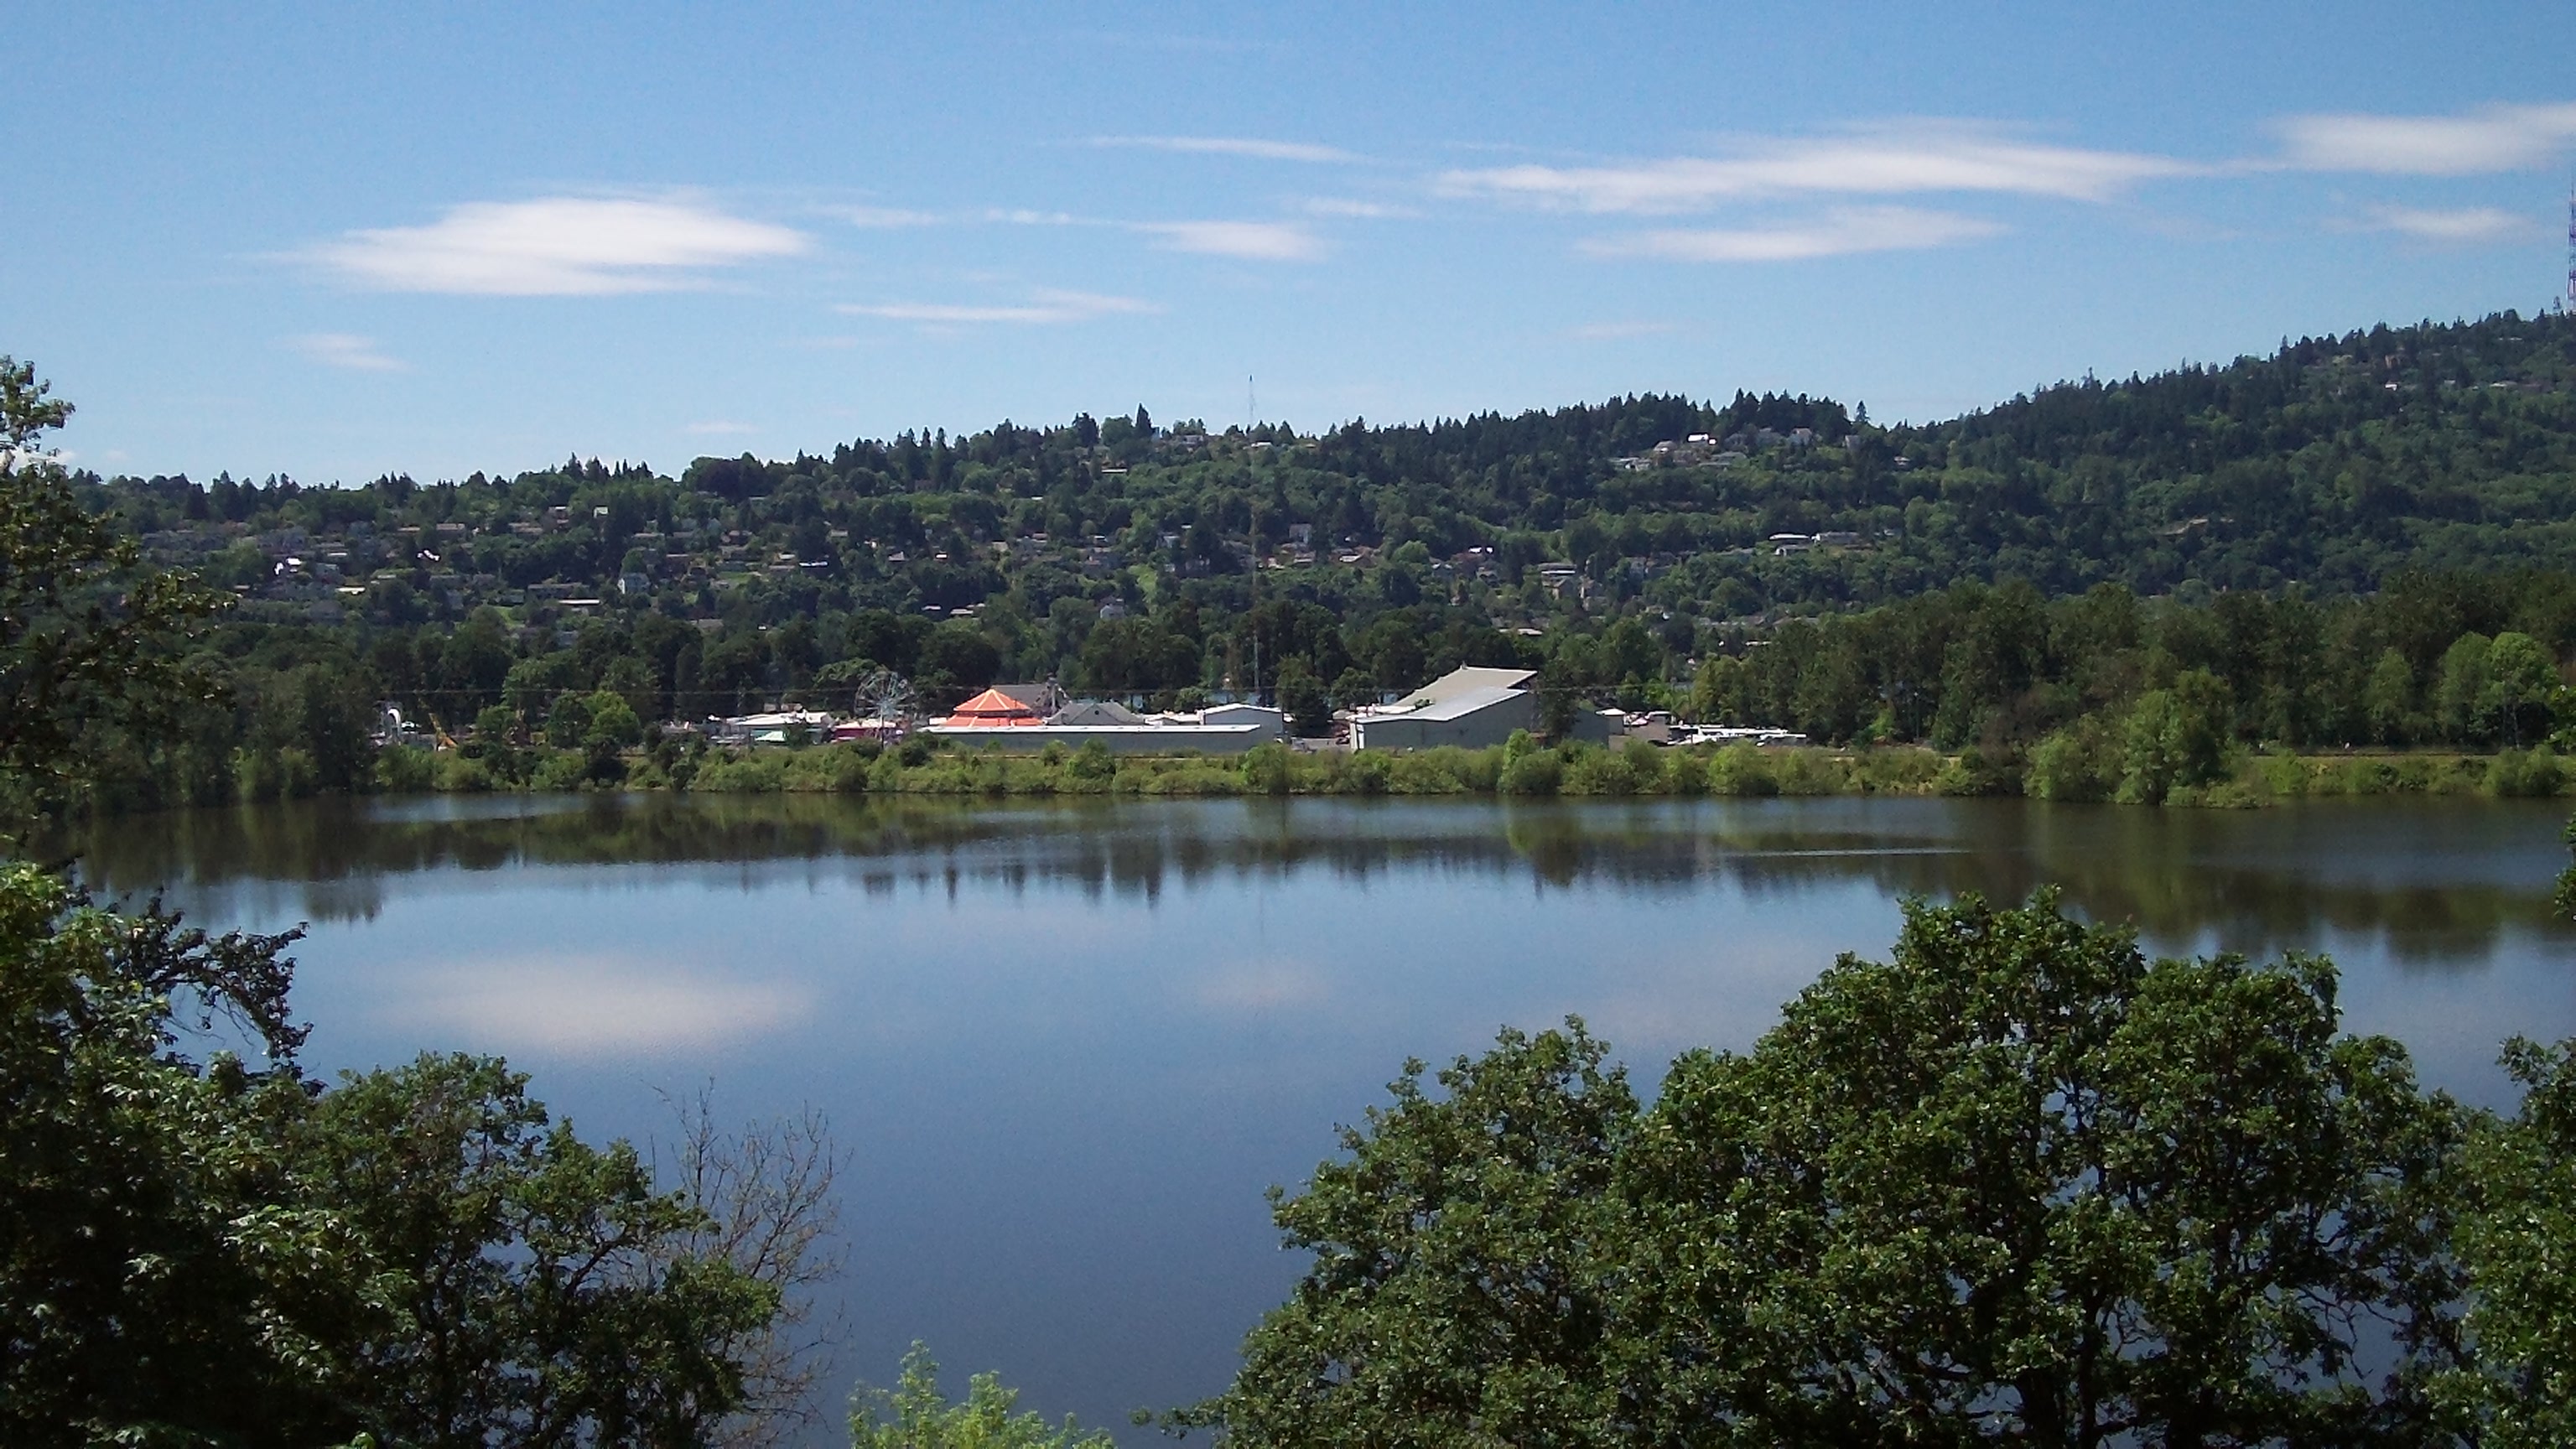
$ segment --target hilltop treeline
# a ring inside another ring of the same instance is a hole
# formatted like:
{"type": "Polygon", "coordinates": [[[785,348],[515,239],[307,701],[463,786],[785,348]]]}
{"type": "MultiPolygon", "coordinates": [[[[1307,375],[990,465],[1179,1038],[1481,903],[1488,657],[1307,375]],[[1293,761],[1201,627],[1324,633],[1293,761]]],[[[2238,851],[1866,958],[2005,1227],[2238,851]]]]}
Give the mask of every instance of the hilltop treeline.
{"type": "Polygon", "coordinates": [[[2485,685],[2453,646],[2512,633],[2539,642],[2552,669],[2576,647],[2559,606],[2576,559],[2576,321],[2507,315],[2299,340],[2262,359],[2055,386],[1937,425],[1884,426],[1832,399],[1741,394],[1722,404],[1651,395],[1551,411],[1303,433],[1281,422],[1221,432],[1134,415],[857,441],[789,459],[699,459],[678,475],[582,458],[521,475],[308,488],[288,479],[78,478],[79,489],[162,564],[186,567],[239,602],[201,646],[201,663],[233,681],[232,706],[150,743],[149,798],[206,800],[249,789],[355,787],[379,700],[461,738],[480,728],[526,743],[546,733],[558,700],[615,692],[644,726],[793,702],[850,708],[853,681],[891,668],[933,709],[995,680],[1056,678],[1077,691],[1185,704],[1201,692],[1258,695],[1320,731],[1331,708],[1369,702],[1461,662],[1541,668],[1555,720],[1588,703],[1668,704],[1841,741],[1883,739],[2014,749],[2200,670],[2225,686],[2223,735],[2245,743],[2513,745],[2556,727],[2543,705],[2470,701],[2485,685]]]}

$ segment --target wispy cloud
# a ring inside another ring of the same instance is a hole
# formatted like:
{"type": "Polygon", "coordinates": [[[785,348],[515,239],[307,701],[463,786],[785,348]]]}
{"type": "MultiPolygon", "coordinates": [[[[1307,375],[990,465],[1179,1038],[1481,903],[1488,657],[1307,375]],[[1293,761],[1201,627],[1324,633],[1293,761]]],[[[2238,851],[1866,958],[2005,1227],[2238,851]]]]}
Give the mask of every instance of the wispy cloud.
{"type": "Polygon", "coordinates": [[[1903,128],[1883,126],[1836,137],[1764,140],[1723,157],[1680,157],[1578,167],[1533,164],[1447,171],[1434,180],[1441,194],[1504,200],[1593,213],[1674,214],[1703,210],[1741,198],[1802,193],[1885,195],[1946,192],[1995,192],[2100,201],[2144,180],[2190,174],[2199,168],[2169,157],[2031,143],[1980,127],[1951,122],[1928,122],[1903,128]]]}
{"type": "Polygon", "coordinates": [[[1324,240],[1296,223],[1240,221],[1187,221],[1135,224],[1134,230],[1160,238],[1158,245],[1169,250],[1265,262],[1307,262],[1321,259],[1329,250],[1324,240]]]}
{"type": "Polygon", "coordinates": [[[1135,148],[1186,154],[1219,155],[1257,159],[1311,163],[1345,163],[1361,161],[1363,157],[1340,148],[1325,145],[1257,138],[1185,136],[1097,136],[1086,139],[1089,145],[1108,148],[1135,148]]]}
{"type": "Polygon", "coordinates": [[[2424,209],[2382,205],[2368,208],[2360,229],[2393,232],[2421,241],[2449,244],[2468,244],[2497,241],[2540,234],[2531,218],[2498,208],[2424,209]]]}
{"type": "Polygon", "coordinates": [[[1580,325],[1569,329],[1566,334],[1571,339],[1583,341],[1607,341],[1668,334],[1679,331],[1678,325],[1668,321],[1607,321],[1580,325]]]}
{"type": "Polygon", "coordinates": [[[2285,164],[2304,169],[2422,175],[2465,175],[2529,169],[2549,164],[2576,141],[2576,103],[2566,104],[2494,106],[2456,115],[2314,114],[2291,117],[2279,123],[2285,164]]]}
{"type": "Polygon", "coordinates": [[[989,209],[983,215],[985,221],[998,224],[1029,226],[1079,226],[1104,224],[1075,214],[1058,211],[1052,212],[1020,208],[1016,209],[989,209]]]}
{"type": "Polygon", "coordinates": [[[1005,304],[904,302],[844,305],[837,309],[845,314],[934,326],[1007,325],[1049,325],[1081,322],[1114,316],[1153,313],[1161,309],[1142,299],[1077,291],[1039,289],[1023,302],[1005,304]]]}
{"type": "Polygon", "coordinates": [[[1946,212],[1894,206],[1838,209],[1812,221],[1744,228],[1658,230],[1586,240],[1579,248],[1589,255],[1610,258],[1641,257],[1676,261],[1730,263],[1791,261],[1857,253],[1930,248],[1997,235],[2005,229],[1992,221],[1946,212]]]}
{"type": "Polygon", "coordinates": [[[1320,217],[1362,219],[1389,219],[1418,217],[1421,213],[1408,207],[1355,199],[1335,197],[1318,197],[1306,200],[1300,208],[1308,214],[1320,217]]]}
{"type": "Polygon", "coordinates": [[[351,371],[390,372],[406,370],[406,364],[382,351],[373,339],[361,335],[344,333],[310,333],[285,338],[286,346],[309,359],[327,366],[351,371]]]}
{"type": "Polygon", "coordinates": [[[793,229],[730,215],[702,202],[678,198],[653,200],[556,197],[508,203],[480,202],[456,206],[428,225],[354,231],[298,254],[356,284],[383,290],[454,294],[529,296],[605,295],[670,290],[701,284],[707,270],[807,251],[810,239],[793,229]]]}
{"type": "Polygon", "coordinates": [[[984,213],[987,221],[1004,225],[1108,228],[1153,237],[1160,249],[1275,263],[1317,261],[1329,252],[1327,243],[1300,223],[1230,220],[1203,220],[1160,222],[1129,222],[1085,217],[1069,213],[1022,210],[995,210],[984,213]]]}

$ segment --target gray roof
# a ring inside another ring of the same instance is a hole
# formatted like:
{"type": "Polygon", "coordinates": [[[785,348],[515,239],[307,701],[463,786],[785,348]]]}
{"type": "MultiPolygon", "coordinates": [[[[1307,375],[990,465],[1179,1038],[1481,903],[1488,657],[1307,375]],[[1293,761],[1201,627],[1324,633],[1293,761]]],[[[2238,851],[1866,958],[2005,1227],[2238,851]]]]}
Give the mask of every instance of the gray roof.
{"type": "Polygon", "coordinates": [[[1119,726],[1152,723],[1122,704],[1109,701],[1085,700],[1069,704],[1047,720],[1052,725],[1119,726]]]}
{"type": "MultiPolygon", "coordinates": [[[[1450,694],[1430,704],[1407,712],[1382,718],[1428,721],[1446,721],[1460,719],[1524,695],[1526,691],[1516,687],[1484,686],[1450,694]]],[[[1490,673],[1503,673],[1507,671],[1483,671],[1490,673]]]]}
{"type": "MultiPolygon", "coordinates": [[[[1535,676],[1535,670],[1464,666],[1405,695],[1389,708],[1423,710],[1440,707],[1459,697],[1491,691],[1509,692],[1524,689],[1535,676]]],[[[1455,714],[1425,715],[1425,717],[1450,718],[1455,714]]],[[[1486,698],[1477,708],[1494,701],[1486,698]]]]}

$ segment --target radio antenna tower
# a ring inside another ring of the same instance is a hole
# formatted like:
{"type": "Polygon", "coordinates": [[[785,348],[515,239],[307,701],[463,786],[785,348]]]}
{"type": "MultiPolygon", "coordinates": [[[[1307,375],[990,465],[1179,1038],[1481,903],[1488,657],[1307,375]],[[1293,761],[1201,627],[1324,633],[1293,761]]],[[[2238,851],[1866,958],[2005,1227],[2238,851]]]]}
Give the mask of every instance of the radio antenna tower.
{"type": "Polygon", "coordinates": [[[2571,182],[2569,209],[2568,250],[2568,290],[2563,302],[2564,309],[2571,313],[2576,313],[2576,182],[2571,182]]]}

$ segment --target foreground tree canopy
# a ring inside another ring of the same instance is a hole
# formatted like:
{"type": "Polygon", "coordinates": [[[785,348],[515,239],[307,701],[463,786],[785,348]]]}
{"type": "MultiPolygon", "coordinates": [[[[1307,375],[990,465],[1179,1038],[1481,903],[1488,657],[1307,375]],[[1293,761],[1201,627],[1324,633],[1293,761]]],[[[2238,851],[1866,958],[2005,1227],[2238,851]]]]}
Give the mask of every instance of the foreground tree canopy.
{"type": "Polygon", "coordinates": [[[2339,1032],[2333,968],[2321,959],[2148,961],[2125,931],[2074,923],[2044,896],[2025,908],[1912,906],[1891,961],[1840,960],[1749,1053],[1684,1055],[1646,1106],[1578,1021],[1452,1064],[1431,1091],[1417,1062],[1301,1193],[1276,1205],[1288,1242],[1316,1255],[1296,1293],[1251,1336],[1236,1387],[1182,1422],[1221,1422],[1239,1445],[2560,1444],[2568,1428],[2569,1067],[2566,1055],[2517,1045],[2513,1064],[2535,1092],[2522,1120],[2499,1124],[2419,1088],[2400,1046],[2339,1032]]]}
{"type": "Polygon", "coordinates": [[[756,1372],[782,1300],[778,1267],[708,1248],[717,1219],[708,1202],[659,1188],[631,1146],[590,1147],[526,1095],[526,1079],[493,1060],[441,1055],[323,1086],[295,1066],[282,937],[204,937],[161,915],[121,916],[86,905],[38,870],[0,866],[0,1100],[8,1104],[8,1149],[0,1154],[0,1439],[14,1445],[338,1443],[364,1432],[382,1444],[696,1443],[760,1397],[756,1372]],[[258,1065],[223,1050],[192,1057],[180,1045],[227,1026],[265,1053],[258,1065]]]}

